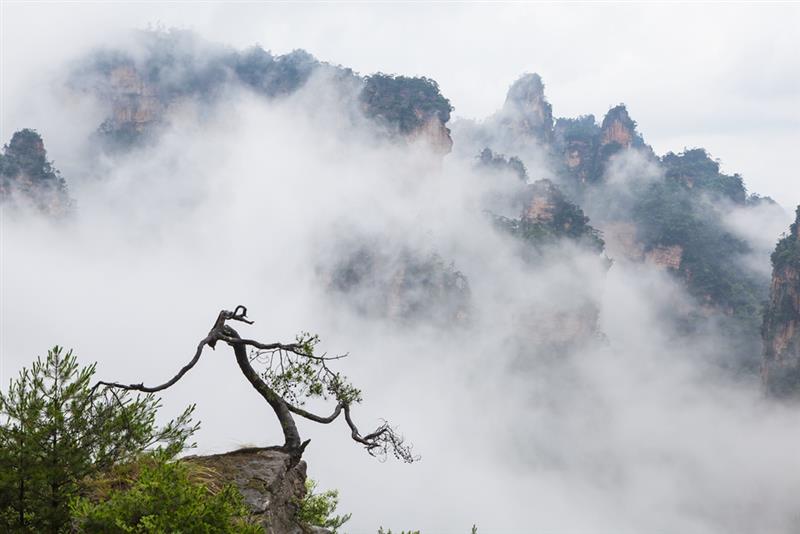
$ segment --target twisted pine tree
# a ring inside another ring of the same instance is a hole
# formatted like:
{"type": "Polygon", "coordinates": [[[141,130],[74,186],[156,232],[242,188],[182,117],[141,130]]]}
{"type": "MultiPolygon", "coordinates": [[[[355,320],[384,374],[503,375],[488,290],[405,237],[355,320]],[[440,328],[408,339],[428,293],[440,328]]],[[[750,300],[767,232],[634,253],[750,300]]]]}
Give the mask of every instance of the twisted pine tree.
{"type": "Polygon", "coordinates": [[[314,350],[319,341],[318,336],[305,333],[298,335],[294,344],[266,343],[241,337],[236,330],[227,323],[231,321],[253,324],[247,317],[247,308],[239,304],[234,311],[222,310],[208,334],[199,343],[192,359],[169,380],[161,385],[150,387],[141,384],[125,384],[101,381],[95,386],[151,393],[162,391],[172,386],[197,364],[206,346],[215,349],[218,342],[223,342],[232,348],[238,365],[247,380],[272,409],[280,424],[284,435],[284,444],[270,449],[284,451],[299,460],[310,440],[301,441],[294,415],[322,424],[330,424],[342,415],[349,428],[352,439],[364,447],[370,455],[384,458],[390,454],[409,464],[419,458],[412,453],[412,447],[385,421],[372,432],[362,435],[352,418],[352,406],[363,401],[360,390],[351,385],[345,377],[328,366],[329,362],[346,357],[346,355],[330,357],[315,354],[314,350]],[[317,415],[303,408],[305,401],[311,398],[320,398],[337,402],[332,413],[326,416],[317,415]],[[260,373],[254,369],[253,362],[258,362],[266,368],[260,373]]]}

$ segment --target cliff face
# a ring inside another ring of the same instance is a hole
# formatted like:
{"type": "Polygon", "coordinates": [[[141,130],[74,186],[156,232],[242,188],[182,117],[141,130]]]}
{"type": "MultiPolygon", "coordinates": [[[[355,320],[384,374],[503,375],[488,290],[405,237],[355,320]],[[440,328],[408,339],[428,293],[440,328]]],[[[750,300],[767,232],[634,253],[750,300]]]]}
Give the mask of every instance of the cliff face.
{"type": "Polygon", "coordinates": [[[576,119],[570,119],[558,118],[554,128],[554,135],[556,151],[561,153],[562,164],[565,168],[565,174],[571,176],[573,181],[583,187],[593,179],[594,157],[600,132],[593,115],[587,115],[576,119]]]}
{"type": "Polygon", "coordinates": [[[436,154],[443,156],[451,152],[453,144],[450,131],[438,116],[432,116],[424,120],[421,126],[412,131],[406,138],[412,142],[421,141],[436,154]]]}
{"type": "Polygon", "coordinates": [[[117,131],[129,129],[141,134],[160,119],[166,106],[166,102],[162,102],[157,95],[157,88],[144,81],[133,64],[119,65],[110,71],[108,78],[108,96],[112,105],[112,115],[106,122],[105,128],[110,131],[117,131]]]}
{"type": "Polygon", "coordinates": [[[95,84],[90,88],[96,97],[110,108],[110,112],[97,130],[100,140],[105,148],[124,149],[140,141],[164,122],[166,113],[169,107],[177,97],[162,90],[157,80],[145,76],[146,66],[138,66],[130,59],[118,59],[97,69],[94,75],[95,84]]]}
{"type": "Polygon", "coordinates": [[[25,129],[15,133],[0,157],[0,202],[18,206],[29,206],[51,215],[63,215],[69,211],[71,204],[67,191],[66,183],[59,173],[47,159],[47,154],[41,136],[33,130],[25,129]]]}
{"type": "Polygon", "coordinates": [[[762,332],[764,344],[764,353],[762,367],[762,378],[766,389],[769,393],[777,396],[796,395],[800,392],[800,206],[797,207],[795,221],[790,228],[790,233],[781,239],[772,255],[773,271],[769,303],[765,311],[762,332]]]}
{"type": "Polygon", "coordinates": [[[211,489],[232,483],[242,493],[246,505],[251,512],[251,517],[270,534],[325,534],[327,530],[300,524],[296,518],[300,502],[306,495],[306,463],[302,460],[294,464],[289,455],[278,451],[259,449],[243,449],[243,450],[208,456],[193,456],[183,459],[208,470],[211,489]]]}

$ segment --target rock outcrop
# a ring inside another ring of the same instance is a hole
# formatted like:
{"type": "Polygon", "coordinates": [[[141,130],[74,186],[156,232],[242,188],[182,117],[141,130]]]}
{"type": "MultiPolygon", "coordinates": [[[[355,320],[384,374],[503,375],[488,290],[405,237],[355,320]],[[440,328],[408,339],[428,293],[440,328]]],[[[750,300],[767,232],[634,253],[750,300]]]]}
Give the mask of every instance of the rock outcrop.
{"type": "Polygon", "coordinates": [[[604,242],[598,231],[589,224],[589,219],[580,207],[570,201],[552,181],[543,178],[527,185],[522,194],[522,212],[519,219],[507,228],[513,233],[521,237],[537,249],[547,245],[555,244],[562,240],[568,240],[586,249],[602,254],[604,247],[604,242]]]}
{"type": "Polygon", "coordinates": [[[634,145],[634,142],[640,143],[641,139],[635,130],[635,123],[630,117],[625,106],[621,104],[611,109],[604,118],[600,132],[600,145],[601,147],[611,144],[616,144],[623,148],[629,148],[634,145]]]}
{"type": "Polygon", "coordinates": [[[4,147],[0,160],[0,202],[17,207],[30,207],[51,215],[63,215],[69,211],[71,204],[65,181],[47,159],[47,155],[42,138],[35,130],[24,129],[14,133],[9,144],[4,147]]]}
{"type": "Polygon", "coordinates": [[[368,317],[385,319],[401,323],[413,323],[428,322],[442,327],[464,325],[469,321],[471,302],[470,287],[466,276],[456,269],[453,263],[447,263],[436,253],[427,254],[408,248],[394,250],[381,245],[379,240],[366,239],[353,241],[350,245],[342,244],[336,251],[338,260],[331,266],[320,266],[320,273],[331,294],[343,299],[356,312],[368,317]]]}
{"type": "Polygon", "coordinates": [[[800,392],[800,206],[797,207],[795,221],[790,228],[790,232],[779,241],[772,255],[773,273],[768,306],[765,312],[762,330],[764,349],[762,368],[762,377],[766,390],[771,394],[777,396],[797,396],[800,392]]]}
{"type": "Polygon", "coordinates": [[[428,147],[436,154],[443,156],[451,152],[453,144],[450,131],[438,116],[431,116],[425,120],[422,124],[407,136],[408,140],[412,142],[422,141],[428,147]]]}
{"type": "Polygon", "coordinates": [[[594,115],[585,115],[574,119],[566,118],[559,118],[554,127],[553,151],[561,167],[561,174],[568,178],[577,191],[583,191],[588,184],[599,183],[603,181],[610,160],[614,155],[629,149],[642,150],[647,157],[655,159],[652,149],[644,143],[642,136],[636,130],[636,123],[631,119],[625,106],[620,104],[610,109],[605,116],[601,125],[597,126],[594,115]]]}
{"type": "Polygon", "coordinates": [[[295,462],[287,453],[261,448],[249,448],[217,455],[188,457],[183,460],[202,467],[207,471],[207,483],[213,488],[229,484],[234,485],[243,495],[245,504],[251,512],[251,518],[264,527],[265,532],[272,534],[325,534],[327,530],[300,524],[296,518],[300,502],[306,494],[306,463],[302,460],[295,462]]]}

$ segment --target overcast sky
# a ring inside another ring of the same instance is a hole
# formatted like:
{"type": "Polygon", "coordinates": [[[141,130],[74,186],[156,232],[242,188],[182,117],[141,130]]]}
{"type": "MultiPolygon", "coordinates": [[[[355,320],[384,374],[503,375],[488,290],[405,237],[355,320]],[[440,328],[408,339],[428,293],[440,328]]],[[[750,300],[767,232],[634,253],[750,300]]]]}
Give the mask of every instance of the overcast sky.
{"type": "Polygon", "coordinates": [[[624,101],[645,137],[659,153],[702,145],[723,162],[725,171],[743,173],[750,191],[771,195],[786,207],[800,203],[800,185],[794,155],[800,140],[800,14],[799,4],[583,4],[396,4],[238,4],[178,2],[114,3],[4,3],[2,22],[3,140],[23,124],[10,124],[9,113],[33,78],[88,46],[103,44],[127,29],[156,25],[193,29],[209,39],[242,48],[257,43],[279,54],[302,47],[321,59],[351,67],[360,73],[386,72],[428,76],[436,79],[456,108],[455,115],[481,119],[499,107],[509,84],[524,71],[541,73],[557,117],[591,113],[600,116],[611,106],[624,101]]]}

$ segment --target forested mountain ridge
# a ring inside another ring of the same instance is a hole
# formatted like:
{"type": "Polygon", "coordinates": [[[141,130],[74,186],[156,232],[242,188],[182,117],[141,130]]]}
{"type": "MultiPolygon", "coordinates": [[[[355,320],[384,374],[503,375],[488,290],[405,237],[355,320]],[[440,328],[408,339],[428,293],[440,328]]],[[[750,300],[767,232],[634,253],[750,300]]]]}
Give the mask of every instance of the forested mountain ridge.
{"type": "Polygon", "coordinates": [[[452,144],[449,131],[444,125],[450,119],[451,104],[441,94],[435,80],[379,74],[363,77],[348,68],[320,61],[304,50],[296,50],[283,55],[275,55],[257,45],[242,51],[206,42],[190,31],[169,30],[136,32],[134,49],[101,49],[92,53],[74,69],[69,82],[73,88],[93,95],[109,107],[109,115],[98,128],[99,137],[106,149],[123,150],[151,139],[168,121],[169,112],[186,100],[208,105],[224,97],[231,88],[244,88],[263,98],[272,100],[285,98],[302,89],[313,78],[324,78],[340,102],[385,127],[388,134],[410,141],[420,138],[429,142],[437,152],[448,153],[452,144]]]}
{"type": "Polygon", "coordinates": [[[680,330],[697,333],[714,324],[729,332],[732,340],[730,365],[754,373],[759,366],[759,328],[769,283],[766,276],[749,268],[742,259],[754,253],[752,246],[732,230],[726,220],[739,211],[765,205],[780,210],[771,199],[748,193],[741,176],[721,173],[719,164],[702,148],[687,149],[679,153],[669,152],[660,158],[647,143],[623,103],[612,107],[598,124],[593,114],[573,118],[554,118],[551,106],[544,95],[544,84],[537,74],[525,74],[512,84],[501,111],[481,122],[462,121],[456,128],[455,144],[464,143],[475,152],[482,150],[500,151],[550,173],[552,181],[575,203],[583,209],[608,246],[612,259],[651,264],[661,267],[678,279],[695,299],[696,306],[675,316],[680,330]]]}

